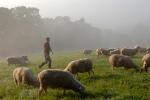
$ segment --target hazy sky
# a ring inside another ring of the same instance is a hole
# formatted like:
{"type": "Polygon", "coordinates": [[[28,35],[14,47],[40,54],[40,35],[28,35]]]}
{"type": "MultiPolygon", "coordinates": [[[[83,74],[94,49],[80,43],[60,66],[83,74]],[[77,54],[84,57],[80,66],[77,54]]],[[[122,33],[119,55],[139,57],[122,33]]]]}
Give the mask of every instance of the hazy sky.
{"type": "Polygon", "coordinates": [[[87,20],[86,21],[94,25],[95,26],[102,28],[111,28],[116,29],[122,27],[126,27],[131,26],[139,22],[150,22],[150,0],[0,0],[0,6],[3,7],[10,7],[8,8],[19,6],[28,6],[36,7],[40,9],[40,14],[45,17],[53,17],[53,18],[57,16],[69,16],[74,19],[78,19],[83,17],[87,20]]]}

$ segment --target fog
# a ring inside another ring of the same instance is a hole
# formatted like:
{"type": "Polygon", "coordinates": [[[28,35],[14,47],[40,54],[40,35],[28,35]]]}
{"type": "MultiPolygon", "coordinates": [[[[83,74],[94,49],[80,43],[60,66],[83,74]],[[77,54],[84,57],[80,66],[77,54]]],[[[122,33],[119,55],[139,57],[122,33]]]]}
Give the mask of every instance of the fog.
{"type": "Polygon", "coordinates": [[[123,47],[132,47],[136,45],[140,45],[144,47],[149,47],[150,41],[149,37],[150,35],[150,12],[149,14],[150,5],[149,7],[150,1],[148,0],[0,0],[0,45],[1,45],[0,54],[2,56],[9,56],[19,54],[27,54],[34,53],[42,51],[42,45],[46,36],[50,36],[52,39],[52,44],[51,42],[52,47],[55,51],[68,50],[76,50],[85,48],[89,49],[93,49],[102,47],[106,48],[123,47]]]}
{"type": "Polygon", "coordinates": [[[150,22],[149,19],[150,15],[149,10],[150,9],[149,7],[150,1],[148,0],[0,0],[0,6],[7,7],[11,8],[12,7],[20,6],[35,7],[40,9],[40,14],[45,17],[56,18],[54,17],[61,16],[69,16],[74,20],[76,20],[82,17],[83,17],[88,21],[86,22],[90,23],[95,26],[101,28],[108,28],[115,29],[125,27],[132,26],[137,23],[142,21],[143,22],[150,22]]]}

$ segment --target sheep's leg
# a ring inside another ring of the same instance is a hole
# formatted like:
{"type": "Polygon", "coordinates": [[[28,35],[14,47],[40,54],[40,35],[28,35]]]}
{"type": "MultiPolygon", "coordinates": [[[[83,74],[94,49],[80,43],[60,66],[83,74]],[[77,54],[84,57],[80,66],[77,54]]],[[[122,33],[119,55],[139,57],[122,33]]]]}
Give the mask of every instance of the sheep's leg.
{"type": "Polygon", "coordinates": [[[16,78],[14,78],[14,81],[17,87],[17,84],[19,86],[18,82],[16,78]]]}
{"type": "Polygon", "coordinates": [[[145,69],[146,73],[148,71],[148,67],[146,65],[145,69]]]}
{"type": "Polygon", "coordinates": [[[44,87],[43,88],[45,93],[47,93],[47,86],[46,86],[44,87]]]}
{"type": "Polygon", "coordinates": [[[66,94],[66,90],[64,88],[63,93],[64,96],[66,94]]]}
{"type": "Polygon", "coordinates": [[[114,71],[114,66],[112,66],[112,71],[114,71]]]}
{"type": "Polygon", "coordinates": [[[143,72],[143,68],[141,68],[140,73],[143,72]]]}
{"type": "Polygon", "coordinates": [[[92,69],[91,71],[93,74],[94,76],[94,71],[92,69]]]}
{"type": "Polygon", "coordinates": [[[25,82],[25,76],[23,76],[22,79],[22,84],[26,83],[25,82]]]}
{"type": "Polygon", "coordinates": [[[89,70],[88,75],[89,73],[89,77],[91,77],[90,72],[89,70]]]}
{"type": "Polygon", "coordinates": [[[42,95],[40,94],[44,91],[43,90],[42,86],[40,86],[38,94],[39,94],[40,97],[42,95]]]}

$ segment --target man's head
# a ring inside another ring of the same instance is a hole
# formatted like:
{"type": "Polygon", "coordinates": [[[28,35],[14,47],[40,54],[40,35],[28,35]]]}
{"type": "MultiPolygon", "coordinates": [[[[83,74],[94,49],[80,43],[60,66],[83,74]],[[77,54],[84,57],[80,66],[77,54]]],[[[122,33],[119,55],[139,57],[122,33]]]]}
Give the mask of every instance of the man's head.
{"type": "Polygon", "coordinates": [[[46,37],[46,41],[49,42],[50,40],[50,38],[48,37],[46,37]]]}

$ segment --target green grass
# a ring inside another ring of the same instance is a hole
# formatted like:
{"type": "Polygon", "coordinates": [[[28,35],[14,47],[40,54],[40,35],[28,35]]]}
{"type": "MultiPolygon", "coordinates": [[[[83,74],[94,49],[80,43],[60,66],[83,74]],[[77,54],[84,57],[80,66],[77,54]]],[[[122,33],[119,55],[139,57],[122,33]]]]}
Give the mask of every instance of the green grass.
{"type": "MultiPolygon", "coordinates": [[[[72,91],[71,90],[67,91],[65,96],[62,95],[63,90],[53,89],[48,88],[48,92],[47,94],[43,94],[39,99],[38,96],[38,88],[35,88],[31,86],[26,86],[16,87],[16,86],[13,81],[12,76],[13,69],[17,67],[15,66],[7,66],[7,64],[5,60],[1,60],[0,63],[0,100],[53,100],[110,100],[108,99],[115,100],[150,100],[150,72],[146,73],[141,73],[135,72],[135,70],[134,69],[126,70],[123,68],[117,68],[113,71],[111,70],[111,66],[108,62],[108,58],[104,57],[97,58],[95,54],[93,53],[92,55],[88,56],[83,55],[81,52],[64,52],[62,53],[57,53],[52,56],[53,64],[52,62],[52,67],[55,68],[64,69],[67,64],[71,61],[77,59],[86,57],[92,59],[94,65],[94,69],[95,75],[93,75],[90,81],[87,73],[85,73],[81,74],[77,77],[86,88],[87,94],[81,95],[72,91]]],[[[43,61],[43,57],[40,55],[31,55],[33,56],[29,56],[30,61],[28,67],[30,67],[33,71],[36,74],[42,70],[47,68],[49,67],[45,66],[41,69],[38,69],[38,65],[43,61]]],[[[142,65],[141,59],[142,55],[138,55],[132,58],[139,66],[143,66],[142,65]]]]}

